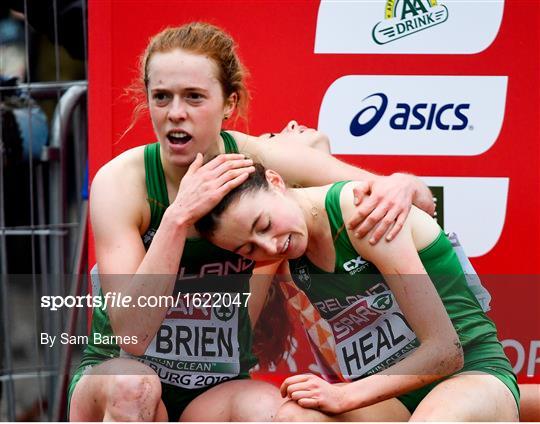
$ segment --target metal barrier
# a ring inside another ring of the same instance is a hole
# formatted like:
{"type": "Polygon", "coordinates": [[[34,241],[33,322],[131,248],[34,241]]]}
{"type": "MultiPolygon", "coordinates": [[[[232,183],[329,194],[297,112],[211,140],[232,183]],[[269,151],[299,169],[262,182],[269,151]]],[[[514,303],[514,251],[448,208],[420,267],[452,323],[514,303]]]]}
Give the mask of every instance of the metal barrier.
{"type": "Polygon", "coordinates": [[[0,317],[0,420],[61,420],[65,418],[66,388],[70,370],[72,353],[71,346],[57,344],[50,349],[41,345],[40,332],[55,333],[85,331],[84,313],[78,318],[76,307],[57,313],[40,307],[41,295],[67,295],[85,292],[86,265],[87,189],[87,109],[86,102],[87,80],[77,80],[86,76],[87,38],[87,0],[1,0],[0,5],[0,317]]]}
{"type": "MultiPolygon", "coordinates": [[[[63,332],[74,334],[77,320],[77,308],[70,308],[67,313],[56,313],[35,306],[33,313],[33,361],[35,365],[32,369],[16,369],[13,364],[12,323],[12,311],[19,306],[11,302],[10,289],[22,277],[10,274],[6,246],[8,237],[31,237],[32,275],[27,277],[32,279],[33,304],[37,305],[40,294],[59,295],[79,294],[84,290],[86,274],[86,245],[87,201],[82,194],[87,161],[86,81],[75,81],[62,83],[22,84],[15,87],[37,98],[53,98],[62,93],[55,110],[49,144],[42,147],[38,160],[34,160],[31,143],[28,159],[31,203],[31,225],[19,226],[6,226],[5,215],[5,186],[14,182],[4,180],[4,164],[5,149],[1,149],[0,166],[0,286],[2,329],[2,350],[4,366],[0,375],[4,395],[2,401],[6,415],[0,418],[12,421],[17,420],[15,384],[23,380],[36,379],[39,388],[38,403],[42,419],[44,406],[48,404],[47,419],[57,421],[64,419],[67,384],[71,363],[71,346],[59,344],[41,353],[38,344],[38,333],[59,334],[63,332]],[[35,253],[38,249],[40,255],[36,261],[35,253]],[[68,193],[68,181],[72,189],[68,193]],[[34,205],[38,212],[34,217],[34,205]],[[40,272],[35,272],[39,263],[40,272]]],[[[0,147],[8,144],[0,132],[0,147]]]]}
{"type": "Polygon", "coordinates": [[[86,76],[86,0],[1,0],[0,5],[0,328],[0,420],[63,420],[67,386],[72,354],[70,347],[59,344],[50,348],[40,345],[40,331],[59,335],[62,331],[73,333],[77,325],[85,330],[84,315],[77,317],[77,307],[58,313],[40,307],[41,295],[68,295],[85,291],[87,205],[85,181],[87,170],[87,80],[77,80],[86,76]],[[26,83],[16,83],[13,76],[26,83]]]}

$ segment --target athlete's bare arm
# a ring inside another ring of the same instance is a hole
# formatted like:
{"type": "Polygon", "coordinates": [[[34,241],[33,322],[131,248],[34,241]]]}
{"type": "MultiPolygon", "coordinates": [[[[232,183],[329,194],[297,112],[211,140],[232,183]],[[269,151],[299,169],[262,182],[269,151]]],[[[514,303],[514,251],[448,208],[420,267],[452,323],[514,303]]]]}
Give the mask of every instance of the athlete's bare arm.
{"type": "MultiPolygon", "coordinates": [[[[141,236],[148,226],[150,213],[146,198],[142,149],[138,148],[125,153],[107,164],[96,174],[92,184],[90,201],[92,226],[94,232],[97,261],[104,293],[115,292],[135,298],[147,296],[172,294],[175,278],[188,226],[179,219],[175,222],[170,215],[166,214],[149,250],[145,251],[141,236]],[[159,280],[151,274],[160,274],[159,280]]],[[[142,354],[153,337],[165,315],[166,308],[148,308],[144,311],[138,308],[110,307],[108,311],[114,334],[121,336],[136,336],[138,343],[122,345],[123,349],[132,354],[142,354]]]]}
{"type": "MultiPolygon", "coordinates": [[[[383,241],[375,245],[371,245],[364,240],[351,237],[351,242],[361,256],[375,265],[385,278],[403,313],[418,338],[420,345],[411,355],[380,373],[350,384],[346,391],[351,395],[349,407],[356,408],[368,405],[403,394],[457,371],[463,366],[463,354],[459,338],[452,324],[443,304],[420,259],[417,252],[431,243],[439,233],[440,229],[432,219],[420,210],[414,208],[406,221],[403,229],[392,242],[383,241]]],[[[343,188],[341,205],[344,217],[350,216],[353,212],[350,202],[352,195],[352,184],[343,188]]]]}
{"type": "Polygon", "coordinates": [[[233,132],[241,151],[259,161],[267,168],[276,170],[291,185],[298,185],[302,187],[320,186],[343,180],[359,180],[356,192],[357,197],[362,197],[362,192],[371,194],[358,205],[347,223],[349,227],[354,228],[355,237],[362,237],[375,227],[375,231],[370,236],[370,242],[377,242],[385,233],[390,240],[399,232],[413,203],[431,215],[434,210],[433,196],[427,186],[416,177],[405,174],[394,174],[388,177],[382,177],[343,162],[319,150],[308,147],[305,143],[294,143],[289,139],[281,140],[279,134],[274,137],[271,142],[262,143],[255,138],[237,132],[233,132]]]}
{"type": "MultiPolygon", "coordinates": [[[[315,408],[327,413],[338,414],[375,404],[411,391],[459,370],[463,364],[463,354],[459,339],[436,290],[425,270],[417,253],[417,244],[429,243],[437,234],[437,226],[429,216],[416,209],[406,221],[403,229],[392,242],[383,241],[373,246],[364,239],[356,239],[349,234],[352,243],[361,257],[374,263],[384,276],[401,309],[420,342],[420,346],[410,355],[396,364],[379,373],[346,385],[332,385],[313,375],[296,376],[287,380],[281,389],[283,394],[291,396],[302,407],[315,408]],[[413,224],[411,216],[418,214],[422,215],[413,224]],[[413,225],[417,233],[418,241],[413,238],[413,225]],[[425,224],[427,229],[423,231],[419,226],[425,224]]],[[[352,204],[352,183],[343,187],[341,203],[344,219],[348,218],[354,212],[352,204]]]]}
{"type": "MultiPolygon", "coordinates": [[[[247,164],[242,155],[227,155],[219,157],[202,167],[202,154],[197,158],[183,178],[177,195],[166,210],[148,251],[145,251],[141,236],[148,227],[150,211],[147,200],[142,149],[138,148],[118,157],[103,167],[93,179],[91,194],[91,217],[95,238],[96,254],[104,292],[121,292],[123,296],[129,296],[135,301],[153,296],[168,296],[172,294],[188,230],[198,218],[210,210],[230,189],[244,181],[247,176],[245,168],[239,169],[247,164]]],[[[108,309],[112,328],[117,336],[136,336],[137,343],[120,345],[125,351],[137,355],[143,354],[163,320],[168,309],[164,302],[162,307],[148,308],[115,306],[108,309]]]]}

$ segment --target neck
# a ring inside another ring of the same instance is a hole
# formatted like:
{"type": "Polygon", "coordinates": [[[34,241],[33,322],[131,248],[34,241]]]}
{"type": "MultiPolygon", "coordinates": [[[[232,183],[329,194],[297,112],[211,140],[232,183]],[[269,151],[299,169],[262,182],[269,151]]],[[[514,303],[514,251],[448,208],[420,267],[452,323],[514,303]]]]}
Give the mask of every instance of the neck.
{"type": "MultiPolygon", "coordinates": [[[[170,162],[166,154],[164,154],[162,146],[160,144],[160,153],[161,161],[166,180],[169,183],[174,187],[178,188],[181,181],[187,172],[189,165],[181,166],[176,165],[170,162]]],[[[221,138],[219,137],[217,142],[210,147],[207,151],[202,153],[205,157],[205,161],[208,159],[218,155],[225,152],[220,150],[222,147],[221,138]]]]}
{"type": "Polygon", "coordinates": [[[320,187],[314,187],[310,188],[306,188],[290,189],[291,196],[295,199],[304,215],[308,234],[308,245],[305,253],[309,256],[310,252],[317,251],[325,238],[326,234],[329,230],[326,217],[326,212],[324,206],[324,193],[320,187]]]}
{"type": "Polygon", "coordinates": [[[189,166],[176,166],[172,164],[162,154],[162,165],[166,180],[174,187],[178,187],[181,180],[187,172],[189,166]]]}

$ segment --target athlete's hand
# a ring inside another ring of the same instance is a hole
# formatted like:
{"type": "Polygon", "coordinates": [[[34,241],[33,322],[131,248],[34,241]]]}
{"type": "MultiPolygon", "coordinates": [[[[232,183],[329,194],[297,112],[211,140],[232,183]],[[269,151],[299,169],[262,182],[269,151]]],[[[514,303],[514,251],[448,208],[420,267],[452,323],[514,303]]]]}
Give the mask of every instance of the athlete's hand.
{"type": "Polygon", "coordinates": [[[319,377],[312,374],[303,374],[290,377],[285,379],[280,388],[281,395],[297,402],[299,406],[312,409],[316,409],[329,414],[339,414],[347,411],[346,398],[346,389],[347,385],[337,385],[329,383],[319,377]]]}
{"type": "Polygon", "coordinates": [[[353,190],[356,208],[356,214],[347,222],[347,227],[360,239],[374,229],[369,241],[371,244],[375,244],[386,234],[386,241],[391,241],[402,228],[413,202],[422,209],[431,214],[434,210],[434,203],[429,189],[416,177],[406,174],[396,173],[386,177],[379,177],[370,184],[366,183],[360,183],[353,190]]]}
{"type": "Polygon", "coordinates": [[[203,155],[199,153],[180,182],[179,191],[172,205],[182,216],[188,226],[193,224],[216,206],[226,194],[244,182],[254,169],[252,159],[247,159],[241,154],[222,154],[203,165],[203,155]]]}

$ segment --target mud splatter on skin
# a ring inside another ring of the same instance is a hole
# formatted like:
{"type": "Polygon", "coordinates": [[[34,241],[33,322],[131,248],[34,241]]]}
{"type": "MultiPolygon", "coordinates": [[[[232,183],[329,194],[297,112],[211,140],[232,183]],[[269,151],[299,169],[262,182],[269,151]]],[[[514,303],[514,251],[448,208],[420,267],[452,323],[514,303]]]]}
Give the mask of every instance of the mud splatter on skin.
{"type": "Polygon", "coordinates": [[[155,413],[155,408],[151,408],[147,405],[151,399],[150,398],[152,390],[152,386],[150,382],[147,377],[142,379],[141,389],[141,393],[138,400],[141,407],[139,413],[139,417],[141,421],[152,421],[154,417],[155,413]]]}

